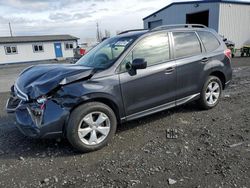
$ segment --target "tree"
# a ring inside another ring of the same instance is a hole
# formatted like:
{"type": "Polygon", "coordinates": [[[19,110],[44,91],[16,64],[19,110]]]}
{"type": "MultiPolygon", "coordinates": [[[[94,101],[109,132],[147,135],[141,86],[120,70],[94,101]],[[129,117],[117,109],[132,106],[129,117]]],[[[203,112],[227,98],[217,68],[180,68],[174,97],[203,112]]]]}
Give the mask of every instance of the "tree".
{"type": "Polygon", "coordinates": [[[105,38],[110,38],[111,34],[109,30],[105,29],[105,38]]]}

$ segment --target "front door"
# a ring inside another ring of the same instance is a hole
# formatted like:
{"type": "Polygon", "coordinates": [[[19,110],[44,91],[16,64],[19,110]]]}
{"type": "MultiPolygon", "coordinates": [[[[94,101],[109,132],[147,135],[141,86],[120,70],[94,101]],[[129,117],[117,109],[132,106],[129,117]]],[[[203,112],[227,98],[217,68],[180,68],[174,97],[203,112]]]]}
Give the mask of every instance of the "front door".
{"type": "Polygon", "coordinates": [[[54,43],[54,46],[56,58],[58,58],[63,57],[61,43],[54,43]]]}
{"type": "Polygon", "coordinates": [[[127,118],[131,119],[135,118],[141,114],[149,113],[155,110],[160,106],[165,105],[171,102],[174,106],[175,102],[176,72],[175,69],[175,61],[170,61],[170,57],[169,38],[167,33],[159,33],[147,37],[138,42],[134,49],[130,52],[124,60],[121,65],[121,73],[119,74],[124,106],[127,118]],[[125,66],[129,61],[129,63],[138,58],[144,58],[147,63],[147,69],[137,70],[137,74],[132,75],[126,70],[125,66]]]}

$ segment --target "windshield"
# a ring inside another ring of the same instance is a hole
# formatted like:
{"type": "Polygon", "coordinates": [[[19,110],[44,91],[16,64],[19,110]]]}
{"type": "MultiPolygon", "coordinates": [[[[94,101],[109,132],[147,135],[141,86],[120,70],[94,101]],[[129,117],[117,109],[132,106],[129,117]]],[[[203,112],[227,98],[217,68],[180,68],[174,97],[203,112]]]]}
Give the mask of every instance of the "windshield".
{"type": "Polygon", "coordinates": [[[91,50],[75,64],[82,65],[87,67],[91,67],[101,69],[106,69],[112,65],[117,59],[132,43],[135,39],[135,37],[116,37],[108,39],[107,39],[95,47],[91,50]]]}

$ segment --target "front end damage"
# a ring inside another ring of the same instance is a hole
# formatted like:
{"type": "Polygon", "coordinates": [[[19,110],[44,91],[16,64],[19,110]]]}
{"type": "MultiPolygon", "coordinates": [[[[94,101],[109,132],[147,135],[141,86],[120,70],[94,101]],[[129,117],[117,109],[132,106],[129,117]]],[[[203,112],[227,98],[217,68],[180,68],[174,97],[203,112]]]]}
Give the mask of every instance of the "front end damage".
{"type": "Polygon", "coordinates": [[[68,108],[65,108],[59,104],[51,98],[42,97],[42,99],[26,101],[24,101],[17,96],[15,92],[11,92],[11,96],[7,102],[6,109],[8,113],[15,113],[16,116],[17,126],[22,133],[27,136],[35,138],[53,138],[61,136],[63,132],[63,128],[66,121],[70,113],[68,108]]]}
{"type": "Polygon", "coordinates": [[[62,103],[67,103],[67,99],[62,92],[62,88],[66,85],[79,81],[88,80],[93,74],[93,70],[75,66],[57,66],[52,66],[44,67],[39,66],[31,68],[21,73],[15,84],[11,89],[11,95],[6,104],[6,111],[9,113],[15,113],[16,116],[17,126],[24,135],[35,138],[55,138],[61,136],[65,125],[69,117],[71,108],[75,105],[66,106],[62,103]],[[58,95],[57,92],[61,92],[61,95],[58,95]],[[47,71],[43,70],[47,68],[47,71]]]}

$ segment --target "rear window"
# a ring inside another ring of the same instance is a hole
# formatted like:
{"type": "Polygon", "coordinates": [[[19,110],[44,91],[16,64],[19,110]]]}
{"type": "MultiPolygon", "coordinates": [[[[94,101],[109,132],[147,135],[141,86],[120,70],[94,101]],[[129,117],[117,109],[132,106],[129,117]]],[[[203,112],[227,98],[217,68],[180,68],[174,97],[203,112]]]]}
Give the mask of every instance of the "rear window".
{"type": "Polygon", "coordinates": [[[198,38],[195,32],[174,32],[173,35],[175,45],[175,58],[179,58],[191,56],[197,55],[201,54],[201,46],[198,38]]]}
{"type": "Polygon", "coordinates": [[[199,31],[198,34],[199,35],[201,40],[204,45],[205,48],[207,52],[210,52],[216,50],[220,45],[219,41],[217,39],[212,33],[204,31],[199,31]]]}

